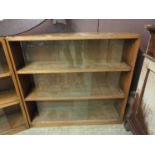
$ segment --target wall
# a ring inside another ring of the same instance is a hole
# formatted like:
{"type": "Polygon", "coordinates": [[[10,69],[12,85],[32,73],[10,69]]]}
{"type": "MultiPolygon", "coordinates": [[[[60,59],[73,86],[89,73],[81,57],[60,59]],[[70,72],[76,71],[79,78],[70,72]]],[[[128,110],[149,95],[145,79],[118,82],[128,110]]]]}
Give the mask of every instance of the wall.
{"type": "Polygon", "coordinates": [[[142,35],[142,39],[141,48],[144,52],[146,50],[147,44],[149,38],[149,34],[147,30],[144,27],[144,25],[153,24],[155,24],[155,19],[99,19],[101,20],[93,19],[74,19],[70,20],[67,20],[69,25],[65,26],[61,24],[53,25],[53,24],[52,20],[48,20],[36,28],[31,30],[31,31],[24,33],[27,34],[39,34],[44,33],[63,32],[105,32],[125,32],[138,33],[142,35]]]}
{"type": "Polygon", "coordinates": [[[125,32],[138,33],[142,35],[141,49],[144,51],[146,50],[147,45],[149,37],[149,33],[144,27],[144,25],[153,24],[155,24],[155,19],[102,19],[101,21],[100,19],[99,30],[101,32],[125,32]]]}
{"type": "Polygon", "coordinates": [[[13,19],[8,19],[1,22],[0,23],[0,36],[3,36],[12,35],[24,32],[24,34],[40,34],[44,33],[63,32],[113,32],[127,32],[138,33],[142,35],[142,41],[141,48],[144,52],[146,50],[147,44],[149,38],[149,34],[147,30],[145,30],[144,25],[153,24],[155,24],[155,19],[99,19],[101,20],[93,19],[73,19],[67,20],[67,25],[65,25],[65,26],[61,24],[53,25],[53,24],[52,20],[34,19],[17,19],[11,20],[13,19]]]}
{"type": "Polygon", "coordinates": [[[7,19],[0,21],[0,36],[5,36],[17,34],[28,30],[36,26],[37,25],[41,24],[44,20],[45,19],[26,19],[28,20],[20,19],[7,19]]]}

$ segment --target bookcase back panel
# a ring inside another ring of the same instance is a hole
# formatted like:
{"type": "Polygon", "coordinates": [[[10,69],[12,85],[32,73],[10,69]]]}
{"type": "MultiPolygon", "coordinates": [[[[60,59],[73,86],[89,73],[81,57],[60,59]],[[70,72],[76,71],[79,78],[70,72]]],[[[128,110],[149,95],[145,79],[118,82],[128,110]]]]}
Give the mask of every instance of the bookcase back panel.
{"type": "MultiPolygon", "coordinates": [[[[20,76],[20,80],[22,85],[23,91],[26,98],[26,100],[37,100],[40,98],[41,100],[46,99],[51,99],[49,98],[56,99],[64,99],[77,97],[92,97],[90,96],[97,97],[101,97],[105,96],[110,97],[114,95],[117,96],[117,94],[122,91],[121,90],[119,85],[120,81],[120,74],[121,73],[118,72],[114,73],[81,73],[61,74],[55,74],[33,75],[24,75],[20,76]],[[29,78],[30,79],[26,86],[25,85],[24,79],[28,79],[29,78]],[[32,78],[34,80],[31,82],[32,78]]],[[[123,93],[120,93],[122,98],[123,97],[123,93]]]]}
{"type": "Polygon", "coordinates": [[[22,42],[22,47],[25,60],[26,63],[37,61],[46,61],[72,63],[79,63],[84,64],[82,63],[87,63],[87,61],[91,61],[110,62],[120,62],[123,48],[123,40],[83,40],[79,41],[44,41],[26,42],[22,42]]]}
{"type": "Polygon", "coordinates": [[[87,88],[90,89],[96,86],[97,87],[102,85],[103,86],[111,84],[114,86],[118,86],[119,84],[119,79],[120,73],[100,73],[96,74],[90,73],[73,73],[69,74],[57,74],[47,75],[49,74],[43,75],[36,75],[32,76],[34,77],[35,86],[42,89],[43,88],[45,87],[46,90],[47,86],[52,89],[57,88],[58,85],[61,89],[69,89],[74,87],[77,88],[82,86],[87,88]]]}
{"type": "Polygon", "coordinates": [[[116,39],[114,40],[108,39],[106,40],[86,40],[54,41],[38,41],[16,42],[9,42],[9,43],[14,61],[15,66],[19,74],[24,74],[57,73],[80,72],[91,72],[124,71],[130,71],[131,69],[132,56],[131,51],[133,50],[136,39],[116,39]]]}
{"type": "MultiPolygon", "coordinates": [[[[119,119],[119,115],[117,109],[114,107],[121,101],[117,100],[97,100],[89,101],[91,100],[86,100],[84,101],[67,101],[47,102],[35,102],[35,103],[37,106],[36,115],[32,120],[33,123],[38,122],[42,123],[49,122],[56,122],[58,123],[64,121],[68,122],[71,121],[91,121],[96,120],[94,121],[101,120],[114,120],[119,119]]],[[[33,103],[26,103],[29,104],[35,104],[33,103]]]]}

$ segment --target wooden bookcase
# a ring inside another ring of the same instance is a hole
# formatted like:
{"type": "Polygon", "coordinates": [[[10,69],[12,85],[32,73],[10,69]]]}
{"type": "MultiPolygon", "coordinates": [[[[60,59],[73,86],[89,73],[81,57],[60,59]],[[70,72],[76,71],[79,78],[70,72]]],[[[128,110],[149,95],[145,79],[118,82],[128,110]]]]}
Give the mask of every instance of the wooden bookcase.
{"type": "Polygon", "coordinates": [[[115,33],[68,33],[64,34],[55,34],[26,36],[20,36],[8,37],[6,38],[10,56],[15,72],[16,77],[24,104],[30,125],[35,126],[62,125],[96,124],[117,123],[121,123],[124,115],[135,64],[140,42],[140,35],[136,34],[122,33],[115,34],[115,33]]]}
{"type": "Polygon", "coordinates": [[[9,57],[6,44],[4,39],[2,38],[0,38],[0,134],[11,134],[25,129],[28,127],[29,127],[27,119],[23,105],[22,100],[20,96],[19,90],[16,82],[15,77],[11,63],[9,57]]]}

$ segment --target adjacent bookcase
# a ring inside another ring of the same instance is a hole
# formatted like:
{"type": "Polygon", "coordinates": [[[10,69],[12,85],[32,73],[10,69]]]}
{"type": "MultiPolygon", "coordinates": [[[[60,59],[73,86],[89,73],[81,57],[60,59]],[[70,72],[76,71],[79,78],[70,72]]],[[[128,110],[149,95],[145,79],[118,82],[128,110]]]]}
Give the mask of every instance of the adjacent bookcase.
{"type": "Polygon", "coordinates": [[[64,125],[95,124],[116,123],[121,123],[123,119],[134,69],[135,64],[140,42],[140,34],[118,33],[68,33],[65,34],[53,34],[43,35],[7,37],[7,43],[12,63],[14,68],[17,81],[28,117],[29,123],[33,126],[64,125]]]}
{"type": "Polygon", "coordinates": [[[22,100],[20,96],[19,90],[16,82],[15,77],[12,66],[10,61],[6,44],[4,39],[2,38],[0,38],[0,134],[11,134],[25,129],[29,127],[29,126],[25,112],[23,105],[22,100]]]}

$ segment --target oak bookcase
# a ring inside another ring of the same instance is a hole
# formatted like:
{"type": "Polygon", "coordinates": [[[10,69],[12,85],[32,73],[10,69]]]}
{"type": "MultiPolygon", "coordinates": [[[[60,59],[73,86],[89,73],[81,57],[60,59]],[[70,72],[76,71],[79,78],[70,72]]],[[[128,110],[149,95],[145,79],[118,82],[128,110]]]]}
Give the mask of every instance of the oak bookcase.
{"type": "Polygon", "coordinates": [[[15,133],[19,131],[23,130],[29,127],[25,112],[22,101],[17,84],[13,70],[12,66],[10,62],[9,56],[7,51],[7,47],[4,38],[0,38],[0,134],[10,134],[15,133]]]}
{"type": "Polygon", "coordinates": [[[21,94],[21,95],[28,119],[29,124],[33,126],[65,125],[96,124],[117,123],[121,123],[123,119],[134,69],[135,64],[140,42],[140,34],[118,33],[67,33],[65,34],[54,34],[42,35],[6,37],[10,57],[14,68],[16,78],[21,94]]]}

